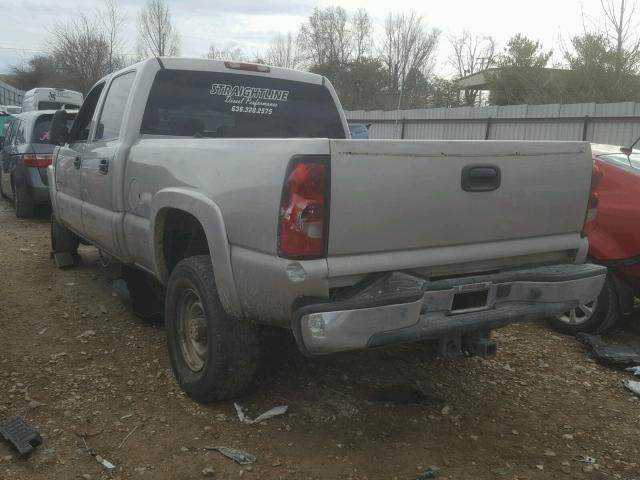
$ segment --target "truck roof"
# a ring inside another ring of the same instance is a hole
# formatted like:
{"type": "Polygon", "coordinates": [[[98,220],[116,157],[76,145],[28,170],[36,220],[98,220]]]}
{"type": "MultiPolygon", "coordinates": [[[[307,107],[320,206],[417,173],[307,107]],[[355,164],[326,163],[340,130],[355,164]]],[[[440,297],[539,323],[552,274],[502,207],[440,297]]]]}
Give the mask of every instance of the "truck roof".
{"type": "MultiPolygon", "coordinates": [[[[199,58],[175,57],[152,57],[135,64],[143,67],[148,64],[153,63],[159,63],[164,69],[206,71],[217,72],[236,73],[251,76],[258,76],[262,77],[267,76],[300,82],[316,84],[323,84],[324,80],[323,76],[317,74],[290,69],[278,67],[269,66],[269,72],[253,71],[246,70],[239,68],[234,68],[227,65],[256,65],[258,64],[229,60],[215,60],[199,58]]],[[[116,75],[120,73],[131,69],[131,65],[110,75],[116,75]]]]}
{"type": "Polygon", "coordinates": [[[42,90],[43,91],[48,91],[53,90],[59,92],[63,92],[81,95],[83,94],[80,92],[62,88],[48,87],[38,87],[33,89],[32,89],[25,92],[25,96],[32,95],[42,90]]]}

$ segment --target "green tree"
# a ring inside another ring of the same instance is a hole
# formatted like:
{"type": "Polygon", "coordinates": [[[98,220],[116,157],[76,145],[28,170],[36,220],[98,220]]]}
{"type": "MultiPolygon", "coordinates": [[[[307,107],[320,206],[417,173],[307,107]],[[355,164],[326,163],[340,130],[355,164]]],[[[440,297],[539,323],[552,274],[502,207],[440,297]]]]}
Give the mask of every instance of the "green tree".
{"type": "Polygon", "coordinates": [[[497,71],[489,74],[488,84],[490,92],[490,103],[497,105],[549,103],[560,101],[563,94],[563,87],[556,77],[543,70],[547,66],[553,51],[544,51],[540,42],[532,40],[518,33],[510,39],[503,53],[499,55],[496,60],[497,71]]]}
{"type": "Polygon", "coordinates": [[[640,99],[640,80],[626,65],[620,72],[620,54],[616,45],[605,34],[597,33],[586,33],[581,36],[577,36],[571,39],[572,50],[564,54],[566,62],[570,68],[565,77],[566,83],[566,101],[571,103],[584,102],[593,102],[604,103],[634,100],[640,99]]]}
{"type": "Polygon", "coordinates": [[[341,69],[336,69],[334,64],[317,65],[311,68],[312,72],[333,78],[333,83],[342,104],[343,108],[350,110],[370,110],[395,108],[393,104],[395,97],[389,89],[387,83],[387,73],[379,59],[364,57],[359,60],[355,60],[346,64],[341,69]]]}

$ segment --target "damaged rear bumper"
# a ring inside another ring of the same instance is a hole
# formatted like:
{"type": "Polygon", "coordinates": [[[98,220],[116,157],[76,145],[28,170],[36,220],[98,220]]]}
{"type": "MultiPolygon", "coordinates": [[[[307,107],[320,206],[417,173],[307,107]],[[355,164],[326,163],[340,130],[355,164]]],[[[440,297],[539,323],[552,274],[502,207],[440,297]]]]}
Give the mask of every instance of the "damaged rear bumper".
{"type": "Polygon", "coordinates": [[[402,272],[388,273],[345,297],[331,299],[326,302],[306,305],[294,311],[292,327],[300,349],[307,355],[319,355],[384,345],[436,339],[494,329],[513,323],[543,318],[569,310],[596,298],[605,282],[606,267],[591,264],[577,265],[567,264],[459,278],[431,281],[402,272]]]}

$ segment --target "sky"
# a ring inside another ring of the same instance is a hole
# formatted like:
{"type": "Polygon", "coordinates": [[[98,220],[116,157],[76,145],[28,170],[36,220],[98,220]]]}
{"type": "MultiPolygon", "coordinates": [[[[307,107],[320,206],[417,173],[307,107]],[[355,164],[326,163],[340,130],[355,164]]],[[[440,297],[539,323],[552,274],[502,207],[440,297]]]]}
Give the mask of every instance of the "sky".
{"type": "MultiPolygon", "coordinates": [[[[329,1],[318,0],[168,0],[181,40],[181,56],[202,57],[212,43],[218,48],[239,48],[251,55],[266,49],[270,41],[279,33],[296,32],[316,7],[339,5],[351,12],[363,7],[372,15],[375,32],[381,33],[387,13],[409,13],[414,11],[421,15],[426,25],[441,30],[435,73],[449,78],[454,73],[448,62],[450,55],[449,37],[468,30],[475,34],[493,36],[501,50],[512,35],[519,33],[541,41],[545,49],[555,49],[554,62],[561,61],[562,44],[567,45],[571,36],[582,33],[585,22],[589,25],[601,22],[600,0],[538,0],[525,2],[520,0],[399,0],[392,1],[358,0],[329,1]]],[[[47,51],[49,31],[53,24],[70,20],[80,12],[91,13],[96,11],[102,3],[98,0],[0,0],[0,73],[8,73],[12,65],[23,63],[36,53],[47,51]]],[[[136,18],[145,0],[118,0],[127,21],[123,32],[128,53],[136,51],[136,18]]]]}

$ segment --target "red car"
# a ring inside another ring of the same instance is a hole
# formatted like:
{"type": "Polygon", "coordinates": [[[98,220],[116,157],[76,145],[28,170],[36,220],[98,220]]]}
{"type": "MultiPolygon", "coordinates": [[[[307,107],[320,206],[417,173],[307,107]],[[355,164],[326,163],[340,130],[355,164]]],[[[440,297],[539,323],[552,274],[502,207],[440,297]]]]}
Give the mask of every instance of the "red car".
{"type": "Polygon", "coordinates": [[[592,149],[594,161],[592,183],[592,188],[587,216],[586,232],[589,242],[589,256],[591,262],[609,266],[609,273],[604,287],[597,299],[550,320],[556,329],[567,333],[590,332],[600,332],[611,326],[624,314],[628,314],[633,310],[635,298],[640,296],[640,150],[633,150],[630,155],[623,154],[619,147],[593,144],[592,149]]]}

